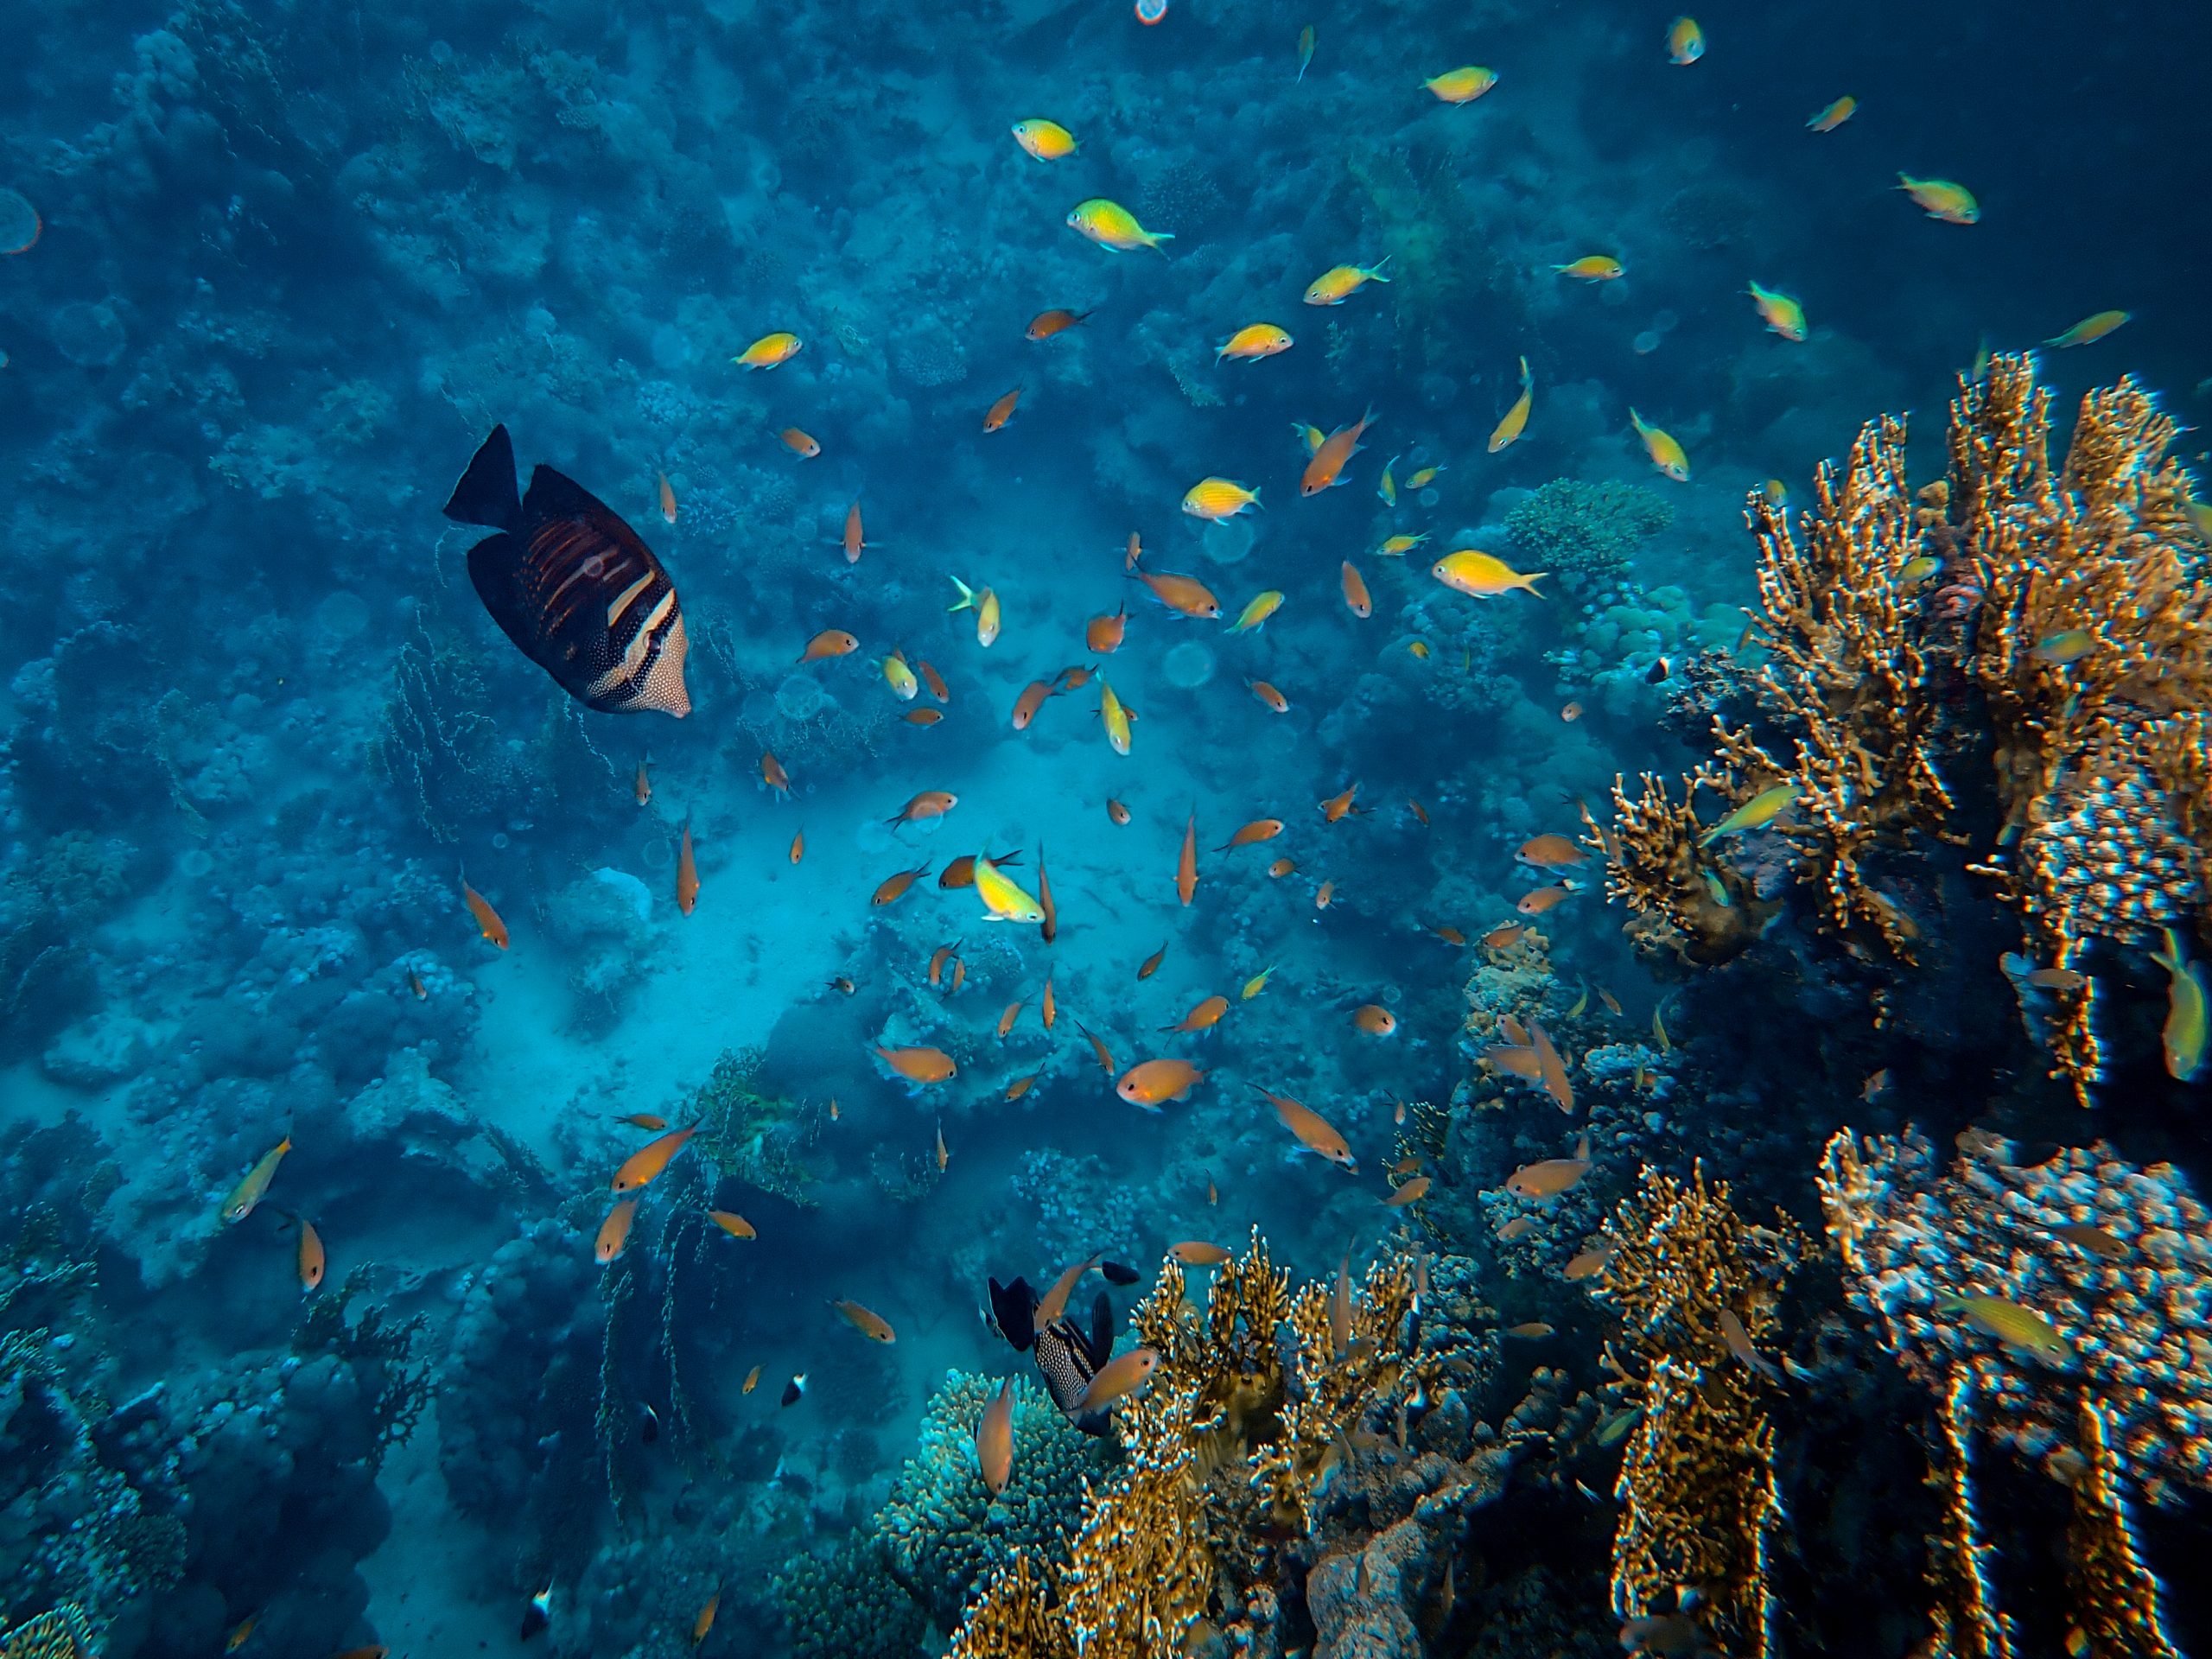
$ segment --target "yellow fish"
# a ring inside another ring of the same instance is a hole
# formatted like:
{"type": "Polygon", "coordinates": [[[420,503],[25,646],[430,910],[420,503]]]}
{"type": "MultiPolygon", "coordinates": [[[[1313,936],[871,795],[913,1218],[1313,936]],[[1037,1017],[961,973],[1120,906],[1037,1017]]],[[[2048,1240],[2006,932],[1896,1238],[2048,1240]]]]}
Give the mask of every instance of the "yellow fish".
{"type": "Polygon", "coordinates": [[[882,671],[887,683],[896,696],[902,701],[911,701],[917,696],[919,682],[899,652],[895,651],[883,660],[882,671]]]}
{"type": "Polygon", "coordinates": [[[1427,487],[1445,468],[1441,466],[1432,466],[1419,469],[1407,480],[1407,488],[1417,491],[1427,487]]]}
{"type": "Polygon", "coordinates": [[[1520,358],[1520,396],[1495,428],[1488,442],[1488,453],[1496,454],[1520,439],[1524,432],[1532,409],[1533,381],[1526,357],[1520,358]]]}
{"type": "Polygon", "coordinates": [[[1395,508],[1397,504],[1397,486],[1395,475],[1396,456],[1393,456],[1382,470],[1377,486],[1378,496],[1389,506],[1395,508]]]}
{"type": "Polygon", "coordinates": [[[1750,283],[1747,290],[1770,331],[1790,341],[1802,343],[1807,337],[1807,325],[1804,312],[1799,302],[1785,294],[1767,289],[1754,280],[1750,283]]]}
{"type": "Polygon", "coordinates": [[[243,1220],[259,1203],[271,1181],[278,1166],[292,1145],[288,1133],[275,1147],[264,1155],[238,1184],[219,1209],[220,1218],[228,1224],[243,1220]]]}
{"type": "Polygon", "coordinates": [[[1784,780],[1763,791],[1732,811],[1699,839],[1700,848],[1725,836],[1764,828],[1796,799],[1798,787],[1793,780],[1784,780]]]}
{"type": "Polygon", "coordinates": [[[987,919],[1028,924],[1041,922],[1045,914],[1039,900],[1027,893],[985,856],[978,855],[973,863],[974,888],[986,907],[987,919]]]}
{"type": "Polygon", "coordinates": [[[1941,569],[1941,560],[1934,555],[1920,554],[1910,560],[1899,569],[1899,580],[1908,585],[1917,585],[1936,575],[1941,569]]]}
{"type": "Polygon", "coordinates": [[[1838,99],[1815,113],[1806,123],[1808,130],[1820,133],[1831,132],[1849,119],[1856,111],[1858,102],[1855,97],[1847,95],[1838,99]]]}
{"type": "Polygon", "coordinates": [[[1309,456],[1318,452],[1326,439],[1326,435],[1316,426],[1306,423],[1293,421],[1293,427],[1309,456]]]}
{"type": "Polygon", "coordinates": [[[1240,1000],[1251,1001],[1264,988],[1274,969],[1274,964],[1255,976],[1244,983],[1240,993],[1240,1000]]]}
{"type": "Polygon", "coordinates": [[[961,600],[947,609],[953,613],[963,609],[972,609],[976,612],[977,638],[980,645],[988,649],[1000,636],[1001,619],[1000,603],[995,590],[988,587],[977,593],[957,577],[949,577],[961,594],[961,600]]]}
{"type": "Polygon", "coordinates": [[[1464,105],[1478,99],[1497,85],[1498,77],[1490,68],[1476,66],[1463,66],[1425,80],[1422,85],[1443,103],[1464,105]]]}
{"type": "Polygon", "coordinates": [[[1279,609],[1285,597],[1280,590],[1266,590],[1255,596],[1246,605],[1229,631],[1233,633],[1240,633],[1258,629],[1279,609]]]}
{"type": "Polygon", "coordinates": [[[1442,584],[1474,598],[1498,596],[1516,588],[1541,597],[1534,584],[1548,572],[1521,575],[1491,554],[1470,548],[1454,550],[1433,564],[1431,575],[1442,584]]]}
{"type": "Polygon", "coordinates": [[[2056,336],[2045,340],[2044,344],[2063,349],[2088,345],[2107,337],[2130,321],[2132,314],[2123,310],[2107,310],[2088,316],[2056,336]]]}
{"type": "Polygon", "coordinates": [[[1700,60],[1706,52],[1706,41],[1700,27],[1694,18],[1683,15],[1675,19],[1669,27],[1666,39],[1670,61],[1677,65],[1688,65],[1700,60]]]}
{"type": "Polygon", "coordinates": [[[1305,73],[1311,62],[1316,46],[1316,30],[1314,25],[1309,23],[1301,29],[1299,38],[1299,67],[1294,84],[1301,83],[1305,73]]]}
{"type": "Polygon", "coordinates": [[[1103,677],[1100,680],[1102,700],[1099,715],[1104,725],[1110,746],[1118,754],[1128,756],[1131,749],[1131,715],[1103,677]]]}
{"type": "Polygon", "coordinates": [[[1429,538],[1427,532],[1410,534],[1396,534],[1388,538],[1376,550],[1381,556],[1402,557],[1429,538]]]}
{"type": "Polygon", "coordinates": [[[1247,507],[1261,505],[1258,491],[1224,478],[1209,476],[1189,488],[1182,500],[1182,510],[1185,514],[1211,522],[1219,522],[1242,513],[1247,507]]]}
{"type": "Polygon", "coordinates": [[[1604,255],[1589,255],[1567,264],[1553,265],[1551,269],[1556,273],[1571,276],[1589,283],[1605,282],[1617,279],[1624,275],[1625,267],[1618,258],[1604,255]]]}
{"type": "Polygon", "coordinates": [[[1064,158],[1079,148],[1078,143],[1065,127],[1049,119],[1033,118],[1018,122],[1010,129],[1012,135],[1022,149],[1033,158],[1048,162],[1064,158]]]}
{"type": "Polygon", "coordinates": [[[763,335],[731,360],[751,372],[772,368],[788,360],[802,349],[803,342],[798,335],[788,332],[779,332],[763,335]]]}
{"type": "Polygon", "coordinates": [[[1228,357],[1243,360],[1255,360],[1287,351],[1294,343],[1293,337],[1284,329],[1274,324],[1258,323],[1246,326],[1236,331],[1217,347],[1217,363],[1228,357]]]}
{"type": "Polygon", "coordinates": [[[2171,1076],[2184,1083],[2193,1079],[2204,1063],[2208,1030],[2208,1002],[2206,988],[2199,966],[2184,960],[2180,940],[2172,928],[2163,929],[2164,951],[2152,953],[2152,960],[2168,969],[2171,977],[2169,1012],[2161,1034],[2166,1066],[2171,1076]]]}
{"type": "Polygon", "coordinates": [[[1978,223],[1982,213],[1973,194],[1965,187],[1951,181],[1935,179],[1916,179],[1901,172],[1899,187],[1930,217],[1947,223],[1967,225],[1978,223]]]}
{"type": "Polygon", "coordinates": [[[1388,284],[1391,279],[1381,275],[1382,266],[1389,262],[1387,255],[1374,266],[1340,265],[1331,269],[1309,285],[1303,296],[1304,303],[1317,306],[1332,306],[1339,303],[1370,280],[1388,284]]]}
{"type": "Polygon", "coordinates": [[[2062,1360],[2073,1351],[2060,1331],[2045,1316],[2010,1299],[1986,1295],[1940,1297],[1935,1305],[1937,1313],[1962,1312],[1971,1325],[2012,1347],[2030,1352],[2047,1361],[2062,1360]]]}
{"type": "Polygon", "coordinates": [[[1678,482],[1688,482],[1690,471],[1685,449],[1673,436],[1663,429],[1647,424],[1632,407],[1631,422],[1655,467],[1663,474],[1678,482]]]}
{"type": "Polygon", "coordinates": [[[1173,238],[1173,233],[1147,232],[1127,209],[1108,199],[1092,198],[1081,202],[1069,213],[1065,222],[1087,238],[1112,251],[1127,251],[1143,247],[1166,253],[1161,244],[1173,238]]]}

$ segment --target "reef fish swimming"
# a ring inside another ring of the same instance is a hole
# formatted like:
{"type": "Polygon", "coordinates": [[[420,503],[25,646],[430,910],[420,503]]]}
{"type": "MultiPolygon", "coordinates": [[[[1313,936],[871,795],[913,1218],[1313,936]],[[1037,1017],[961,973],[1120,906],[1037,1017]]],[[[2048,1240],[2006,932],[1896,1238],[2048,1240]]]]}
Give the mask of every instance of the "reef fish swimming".
{"type": "Polygon", "coordinates": [[[664,567],[629,524],[573,480],[543,463],[534,468],[526,493],[518,493],[512,444],[505,424],[493,427],[442,509],[447,518],[497,531],[468,550],[470,581],[492,618],[515,645],[576,700],[603,712],[654,710],[682,718],[692,707],[683,673],[689,640],[677,591],[664,567]]]}

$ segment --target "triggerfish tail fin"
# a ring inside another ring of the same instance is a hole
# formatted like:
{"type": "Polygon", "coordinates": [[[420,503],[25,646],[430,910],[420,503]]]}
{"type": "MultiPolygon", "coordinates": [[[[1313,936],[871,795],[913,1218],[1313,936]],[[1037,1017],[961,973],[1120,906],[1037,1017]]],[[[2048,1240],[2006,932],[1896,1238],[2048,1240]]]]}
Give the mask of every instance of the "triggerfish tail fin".
{"type": "Polygon", "coordinates": [[[519,526],[522,512],[514,451],[507,429],[503,423],[495,426],[475,454],[442,509],[443,516],[460,523],[480,525],[512,532],[519,526]]]}

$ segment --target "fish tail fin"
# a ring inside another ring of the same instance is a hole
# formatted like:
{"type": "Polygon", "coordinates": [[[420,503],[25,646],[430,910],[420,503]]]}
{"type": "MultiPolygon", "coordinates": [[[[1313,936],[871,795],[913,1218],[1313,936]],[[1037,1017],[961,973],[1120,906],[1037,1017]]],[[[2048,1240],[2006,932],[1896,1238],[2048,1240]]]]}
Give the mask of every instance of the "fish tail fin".
{"type": "Polygon", "coordinates": [[[503,423],[496,425],[478,449],[442,510],[443,516],[456,522],[474,524],[512,532],[520,523],[522,512],[514,453],[508,430],[503,423]]]}
{"type": "Polygon", "coordinates": [[[1174,233],[1164,232],[1148,232],[1147,236],[1147,245],[1166,257],[1167,251],[1160,245],[1164,242],[1174,239],[1174,233]]]}
{"type": "Polygon", "coordinates": [[[1387,284],[1392,280],[1382,275],[1382,267],[1387,264],[1392,256],[1387,253],[1379,260],[1374,267],[1369,269],[1366,273],[1370,280],[1382,282],[1387,284]]]}
{"type": "Polygon", "coordinates": [[[1516,585],[1537,597],[1546,596],[1535,586],[1537,582],[1551,574],[1548,572],[1529,573],[1523,577],[1521,582],[1516,585]]]}
{"type": "Polygon", "coordinates": [[[2168,970],[2171,975],[2181,972],[2183,957],[2179,938],[2174,929],[2166,926],[2161,930],[2163,949],[2152,951],[2150,959],[2168,970]]]}
{"type": "Polygon", "coordinates": [[[948,613],[975,607],[976,604],[976,595],[968,585],[957,576],[948,576],[962,596],[958,602],[948,607],[948,613]]]}
{"type": "Polygon", "coordinates": [[[1520,383],[1524,390],[1531,389],[1533,382],[1533,378],[1526,358],[1524,354],[1519,358],[1520,369],[1520,383]]]}
{"type": "Polygon", "coordinates": [[[1261,510],[1264,510],[1264,505],[1260,499],[1261,493],[1260,488],[1255,487],[1250,493],[1250,505],[1261,510]]]}

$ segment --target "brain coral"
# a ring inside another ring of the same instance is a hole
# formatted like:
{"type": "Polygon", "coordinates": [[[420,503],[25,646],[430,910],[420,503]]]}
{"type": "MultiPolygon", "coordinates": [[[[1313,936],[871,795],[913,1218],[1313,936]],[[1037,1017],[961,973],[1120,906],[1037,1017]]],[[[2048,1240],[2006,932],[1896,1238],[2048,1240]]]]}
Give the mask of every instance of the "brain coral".
{"type": "Polygon", "coordinates": [[[1567,578],[1611,575],[1626,569],[1634,548],[1673,523],[1673,507],[1649,490],[1616,480],[1594,483],[1561,477],[1546,484],[1510,512],[1505,523],[1522,568],[1541,568],[1567,578]]]}

